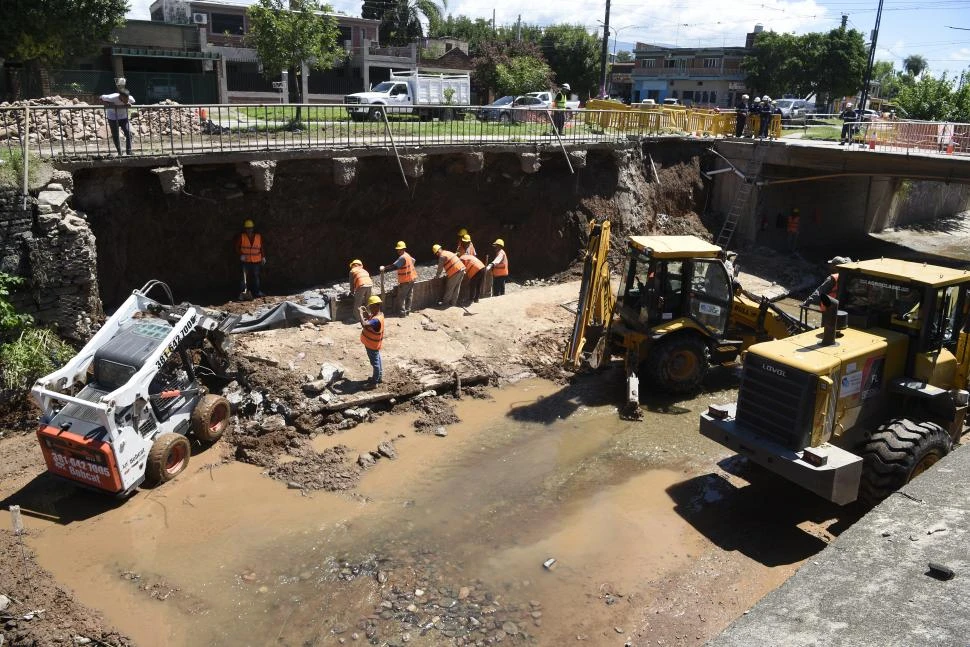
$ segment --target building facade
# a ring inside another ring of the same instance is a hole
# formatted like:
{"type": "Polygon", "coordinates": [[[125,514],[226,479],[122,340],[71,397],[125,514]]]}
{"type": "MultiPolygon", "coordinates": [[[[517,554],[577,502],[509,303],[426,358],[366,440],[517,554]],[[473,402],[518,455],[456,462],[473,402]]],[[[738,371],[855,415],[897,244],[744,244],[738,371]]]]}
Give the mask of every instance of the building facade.
{"type": "Polygon", "coordinates": [[[747,35],[745,47],[713,47],[693,48],[637,43],[634,52],[635,62],[631,75],[631,101],[638,102],[649,99],[661,104],[665,99],[672,98],[685,105],[727,108],[734,106],[742,93],[747,93],[746,75],[741,66],[744,57],[749,54],[754,36],[762,30],[760,25],[747,35]]]}

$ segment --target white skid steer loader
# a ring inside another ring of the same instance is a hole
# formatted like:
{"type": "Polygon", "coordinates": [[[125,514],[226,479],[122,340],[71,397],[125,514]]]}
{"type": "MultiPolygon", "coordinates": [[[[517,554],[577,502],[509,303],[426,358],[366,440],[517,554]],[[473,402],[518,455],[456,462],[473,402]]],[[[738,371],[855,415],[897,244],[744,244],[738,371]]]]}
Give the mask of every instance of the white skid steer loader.
{"type": "Polygon", "coordinates": [[[230,406],[225,398],[208,392],[207,386],[226,379],[230,332],[240,317],[208,310],[186,303],[176,305],[166,284],[152,280],[134,292],[73,359],[62,368],[36,381],[31,394],[43,411],[38,436],[49,472],[79,485],[121,497],[129,495],[142,483],[157,484],[170,480],[186,469],[191,451],[188,433],[205,444],[217,442],[230,422],[230,406]],[[166,305],[147,296],[154,289],[161,289],[169,299],[166,305]]]}

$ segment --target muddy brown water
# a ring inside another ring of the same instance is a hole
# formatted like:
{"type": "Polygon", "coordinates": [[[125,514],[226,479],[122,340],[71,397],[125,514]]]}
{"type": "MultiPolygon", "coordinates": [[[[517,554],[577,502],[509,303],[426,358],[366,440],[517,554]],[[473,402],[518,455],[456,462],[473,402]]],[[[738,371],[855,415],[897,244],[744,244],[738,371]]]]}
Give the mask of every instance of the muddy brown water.
{"type": "MultiPolygon", "coordinates": [[[[444,438],[414,433],[411,415],[386,416],[339,436],[316,438],[317,450],[342,442],[361,452],[394,438],[400,456],[368,470],[355,493],[300,493],[261,475],[258,468],[238,463],[208,467],[203,454],[175,481],[92,515],[35,517],[30,542],[42,564],[139,645],[308,645],[351,644],[362,618],[376,615],[392,584],[411,598],[420,586],[455,596],[462,587],[504,611],[511,609],[522,633],[507,639],[515,644],[650,644],[663,641],[703,642],[788,576],[800,562],[826,545],[828,525],[839,512],[815,501],[796,514],[766,514],[773,498],[801,496],[775,480],[759,489],[716,467],[727,453],[697,433],[697,414],[710,403],[730,400],[733,392],[717,388],[685,402],[649,402],[644,422],[621,422],[610,402],[623,383],[616,377],[564,387],[532,380],[494,392],[494,400],[462,400],[455,409],[462,420],[444,438]],[[551,557],[557,561],[551,571],[542,564],[551,557]]],[[[382,625],[375,644],[455,644],[448,634],[395,629],[394,621],[382,625]]]]}

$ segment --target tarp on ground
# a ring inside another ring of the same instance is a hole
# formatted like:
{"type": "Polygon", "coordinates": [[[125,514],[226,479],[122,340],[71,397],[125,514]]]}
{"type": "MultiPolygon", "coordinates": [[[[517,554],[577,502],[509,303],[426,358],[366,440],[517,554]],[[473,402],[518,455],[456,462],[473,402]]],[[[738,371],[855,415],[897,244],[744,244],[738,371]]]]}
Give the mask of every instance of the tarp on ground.
{"type": "Polygon", "coordinates": [[[326,323],[332,320],[331,312],[330,297],[318,291],[309,291],[302,294],[304,304],[299,304],[292,301],[286,301],[258,310],[253,313],[244,315],[232,332],[237,333],[249,332],[289,326],[311,321],[318,323],[326,323]]]}

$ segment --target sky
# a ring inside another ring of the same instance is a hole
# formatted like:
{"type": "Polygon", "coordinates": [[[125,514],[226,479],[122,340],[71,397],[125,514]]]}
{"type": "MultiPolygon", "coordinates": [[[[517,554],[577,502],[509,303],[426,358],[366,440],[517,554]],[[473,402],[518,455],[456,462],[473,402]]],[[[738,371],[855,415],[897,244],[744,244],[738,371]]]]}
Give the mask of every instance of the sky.
{"type": "MultiPolygon", "coordinates": [[[[632,50],[636,41],[685,46],[743,46],[746,33],[758,22],[768,31],[801,33],[829,30],[838,26],[843,13],[848,14],[848,26],[869,35],[874,26],[879,0],[669,0],[613,0],[611,4],[611,28],[610,49],[632,50]]],[[[885,0],[877,45],[877,60],[893,61],[899,70],[906,55],[917,54],[925,56],[934,75],[947,72],[953,77],[970,66],[970,0],[885,0]]],[[[515,22],[525,6],[530,6],[521,14],[522,22],[543,25],[560,22],[583,24],[601,34],[606,1],[572,0],[523,4],[520,0],[448,0],[446,13],[490,20],[494,9],[497,24],[510,24],[515,22]]],[[[358,0],[330,0],[335,11],[359,16],[362,2],[358,0]]],[[[151,0],[130,0],[129,18],[148,19],[151,0]]],[[[237,0],[241,4],[251,4],[256,0],[237,0]]]]}

